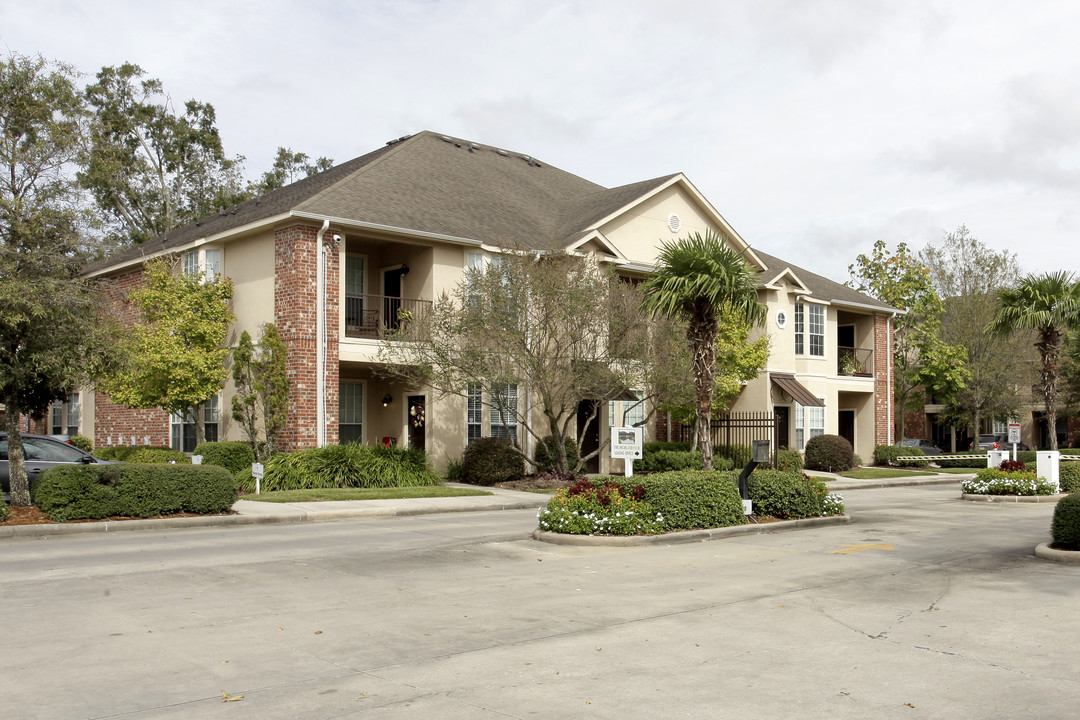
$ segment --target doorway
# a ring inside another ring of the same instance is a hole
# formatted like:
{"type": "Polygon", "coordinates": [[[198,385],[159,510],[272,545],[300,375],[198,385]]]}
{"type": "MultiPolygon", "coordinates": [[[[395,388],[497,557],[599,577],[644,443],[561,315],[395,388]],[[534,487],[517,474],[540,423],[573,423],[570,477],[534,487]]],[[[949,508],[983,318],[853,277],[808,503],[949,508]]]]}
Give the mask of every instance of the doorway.
{"type": "Polygon", "coordinates": [[[775,449],[790,448],[790,407],[784,406],[774,406],[775,432],[775,449]]]}
{"type": "Polygon", "coordinates": [[[425,395],[410,395],[407,399],[407,415],[409,447],[415,449],[426,450],[426,412],[425,395]]]}
{"type": "MultiPolygon", "coordinates": [[[[580,453],[582,457],[597,450],[600,444],[600,427],[601,415],[598,411],[598,401],[592,400],[585,400],[579,403],[577,413],[577,433],[581,442],[580,453]],[[596,416],[589,420],[595,411],[596,416]]],[[[585,463],[584,468],[585,473],[599,473],[600,458],[598,454],[585,463]]]]}
{"type": "Polygon", "coordinates": [[[383,298],[382,319],[384,327],[389,330],[397,330],[400,323],[399,311],[402,306],[402,277],[410,271],[407,265],[398,265],[382,269],[382,290],[383,298]]]}
{"type": "Polygon", "coordinates": [[[838,410],[838,436],[847,439],[854,449],[855,443],[855,410],[838,410]]]}

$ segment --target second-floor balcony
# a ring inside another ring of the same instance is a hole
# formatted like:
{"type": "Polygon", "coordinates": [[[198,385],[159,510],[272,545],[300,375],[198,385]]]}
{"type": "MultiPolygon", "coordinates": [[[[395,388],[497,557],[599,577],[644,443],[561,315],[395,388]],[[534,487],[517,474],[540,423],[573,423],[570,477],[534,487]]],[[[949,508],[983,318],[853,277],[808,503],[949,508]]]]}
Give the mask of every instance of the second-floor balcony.
{"type": "Polygon", "coordinates": [[[399,331],[410,321],[424,318],[431,307],[431,301],[409,298],[364,294],[345,294],[345,337],[378,339],[399,331]]]}
{"type": "Polygon", "coordinates": [[[837,355],[838,361],[837,374],[843,376],[872,377],[874,368],[873,359],[873,348],[837,347],[837,355]]]}

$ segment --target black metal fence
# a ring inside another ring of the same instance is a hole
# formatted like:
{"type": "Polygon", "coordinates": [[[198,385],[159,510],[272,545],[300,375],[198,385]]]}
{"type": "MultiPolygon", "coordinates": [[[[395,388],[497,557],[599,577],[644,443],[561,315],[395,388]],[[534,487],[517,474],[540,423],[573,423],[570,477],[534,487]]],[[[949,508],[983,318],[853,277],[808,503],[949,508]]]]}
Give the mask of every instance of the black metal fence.
{"type": "MultiPolygon", "coordinates": [[[[730,412],[721,414],[713,419],[711,425],[711,435],[714,457],[725,457],[733,461],[736,468],[740,468],[749,462],[752,452],[752,440],[768,440],[775,467],[778,448],[776,444],[778,419],[770,412],[730,412]]],[[[685,425],[680,427],[680,440],[687,442],[692,441],[693,427],[685,425]]]]}

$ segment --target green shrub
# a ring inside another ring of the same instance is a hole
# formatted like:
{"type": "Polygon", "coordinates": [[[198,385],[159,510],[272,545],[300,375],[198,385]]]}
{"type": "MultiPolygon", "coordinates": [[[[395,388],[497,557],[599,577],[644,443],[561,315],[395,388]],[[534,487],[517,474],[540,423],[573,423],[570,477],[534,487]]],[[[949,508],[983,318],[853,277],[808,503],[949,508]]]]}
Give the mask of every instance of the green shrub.
{"type": "Polygon", "coordinates": [[[852,467],[854,468],[863,467],[863,461],[861,457],[857,454],[853,454],[852,459],[852,467]]]}
{"type": "Polygon", "coordinates": [[[488,437],[473,440],[466,448],[463,455],[463,469],[466,482],[486,486],[520,479],[524,473],[524,460],[520,454],[507,439],[488,437]]]}
{"type": "Polygon", "coordinates": [[[803,460],[801,454],[797,451],[786,448],[779,448],[777,455],[777,470],[788,472],[801,472],[803,469],[803,460]]]}
{"type": "Polygon", "coordinates": [[[177,462],[189,463],[190,461],[184,452],[165,447],[155,446],[113,446],[98,449],[94,454],[100,459],[145,464],[177,462]]]}
{"type": "Polygon", "coordinates": [[[675,441],[669,442],[655,441],[643,442],[643,459],[651,453],[655,452],[664,451],[686,452],[692,450],[692,443],[688,442],[679,442],[675,441]]]}
{"type": "Polygon", "coordinates": [[[1060,464],[1059,473],[1059,477],[1060,491],[1064,493],[1071,493],[1080,492],[1080,462],[1064,462],[1060,464]]]}
{"type": "Polygon", "coordinates": [[[452,482],[462,482],[464,478],[463,462],[459,459],[450,459],[447,461],[446,480],[452,482]]]}
{"type": "MultiPolygon", "coordinates": [[[[546,435],[537,445],[534,455],[537,473],[545,473],[554,471],[558,469],[557,449],[554,438],[546,435]]],[[[564,447],[569,471],[573,471],[576,467],[580,457],[576,443],[571,438],[564,438],[564,447]]]]}
{"type": "Polygon", "coordinates": [[[660,513],[666,530],[721,527],[746,524],[736,480],[737,476],[735,472],[687,470],[653,474],[639,478],[610,477],[597,479],[597,482],[610,480],[615,482],[626,492],[631,491],[639,483],[643,488],[642,500],[660,513]]]}
{"type": "Polygon", "coordinates": [[[750,446],[738,444],[729,445],[723,444],[718,444],[713,446],[714,465],[715,468],[717,458],[721,457],[729,459],[732,464],[732,468],[741,470],[749,463],[752,457],[752,450],[750,446]]]}
{"type": "MultiPolygon", "coordinates": [[[[661,450],[645,455],[643,451],[643,458],[635,464],[635,468],[645,472],[662,472],[680,470],[703,470],[703,463],[701,453],[693,450],[687,451],[661,450]]],[[[715,458],[714,463],[718,460],[727,460],[723,458],[715,458]]]]}
{"type": "MultiPolygon", "coordinates": [[[[424,452],[416,449],[349,444],[304,450],[300,452],[274,454],[264,464],[264,477],[260,484],[261,491],[358,487],[356,488],[378,488],[432,485],[442,484],[442,479],[428,467],[424,452]]],[[[246,492],[254,492],[255,486],[249,467],[234,474],[240,489],[246,492]]]]}
{"type": "Polygon", "coordinates": [[[93,453],[94,449],[94,445],[92,439],[86,436],[79,434],[69,437],[69,443],[74,446],[88,453],[93,453]]]}
{"type": "Polygon", "coordinates": [[[825,481],[807,476],[799,472],[784,472],[772,470],[755,470],[748,479],[748,489],[755,513],[785,519],[794,519],[819,516],[823,514],[825,497],[829,494],[825,481]]]}
{"type": "Polygon", "coordinates": [[[653,534],[663,531],[663,517],[649,504],[641,499],[645,489],[640,485],[626,490],[610,480],[599,485],[584,478],[568,488],[560,489],[538,515],[538,524],[541,530],[571,534],[596,534],[619,535],[653,534]]]}
{"type": "Polygon", "coordinates": [[[962,492],[969,494],[1000,495],[1050,495],[1055,493],[1055,487],[1045,480],[1037,477],[1035,471],[1015,471],[1011,472],[1003,471],[997,468],[983,468],[977,472],[975,478],[962,481],[962,492]]]}
{"type": "Polygon", "coordinates": [[[1071,494],[1058,501],[1052,520],[1051,532],[1054,548],[1069,550],[1080,550],[1080,494],[1071,494]]]}
{"type": "MultiPolygon", "coordinates": [[[[966,468],[979,469],[986,468],[986,451],[975,451],[973,452],[956,453],[960,455],[979,455],[979,458],[970,460],[940,460],[936,463],[941,467],[966,468]]],[[[1033,466],[1037,460],[1036,451],[1017,451],[1017,460],[1033,466]]],[[[1011,458],[1011,452],[1008,457],[1011,458]]]]}
{"type": "Polygon", "coordinates": [[[810,438],[805,447],[805,464],[808,469],[832,472],[840,472],[851,469],[854,457],[854,451],[849,441],[839,436],[826,434],[810,438]]]}
{"type": "Polygon", "coordinates": [[[874,449],[873,457],[875,466],[891,466],[900,454],[900,448],[893,445],[877,445],[874,449]]]}
{"type": "Polygon", "coordinates": [[[57,522],[78,519],[95,519],[113,516],[142,517],[180,513],[214,514],[227,512],[237,497],[233,477],[226,469],[214,466],[152,465],[123,464],[119,465],[60,465],[47,469],[32,486],[32,499],[35,505],[57,522]]]}
{"type": "Polygon", "coordinates": [[[1,496],[0,498],[0,522],[5,522],[9,519],[10,515],[10,511],[8,506],[1,496]]]}
{"type": "Polygon", "coordinates": [[[201,455],[203,464],[224,467],[234,474],[255,462],[255,456],[250,444],[240,441],[224,441],[220,442],[203,442],[194,449],[194,455],[201,455]]]}

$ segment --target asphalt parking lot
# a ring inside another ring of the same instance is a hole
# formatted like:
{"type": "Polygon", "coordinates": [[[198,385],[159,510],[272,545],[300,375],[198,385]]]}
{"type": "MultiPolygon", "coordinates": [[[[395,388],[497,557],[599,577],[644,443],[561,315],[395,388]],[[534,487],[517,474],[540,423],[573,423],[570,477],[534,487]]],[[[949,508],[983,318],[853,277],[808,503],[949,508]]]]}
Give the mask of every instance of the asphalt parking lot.
{"type": "Polygon", "coordinates": [[[609,548],[555,546],[527,539],[535,524],[534,510],[510,510],[301,523],[20,538],[0,540],[0,619],[7,630],[0,666],[0,707],[12,718],[723,718],[1058,718],[1075,716],[1080,697],[1076,668],[1080,657],[1080,566],[1039,561],[1032,550],[1047,539],[1053,505],[962,503],[957,485],[848,490],[845,494],[853,524],[682,545],[609,548]]]}

